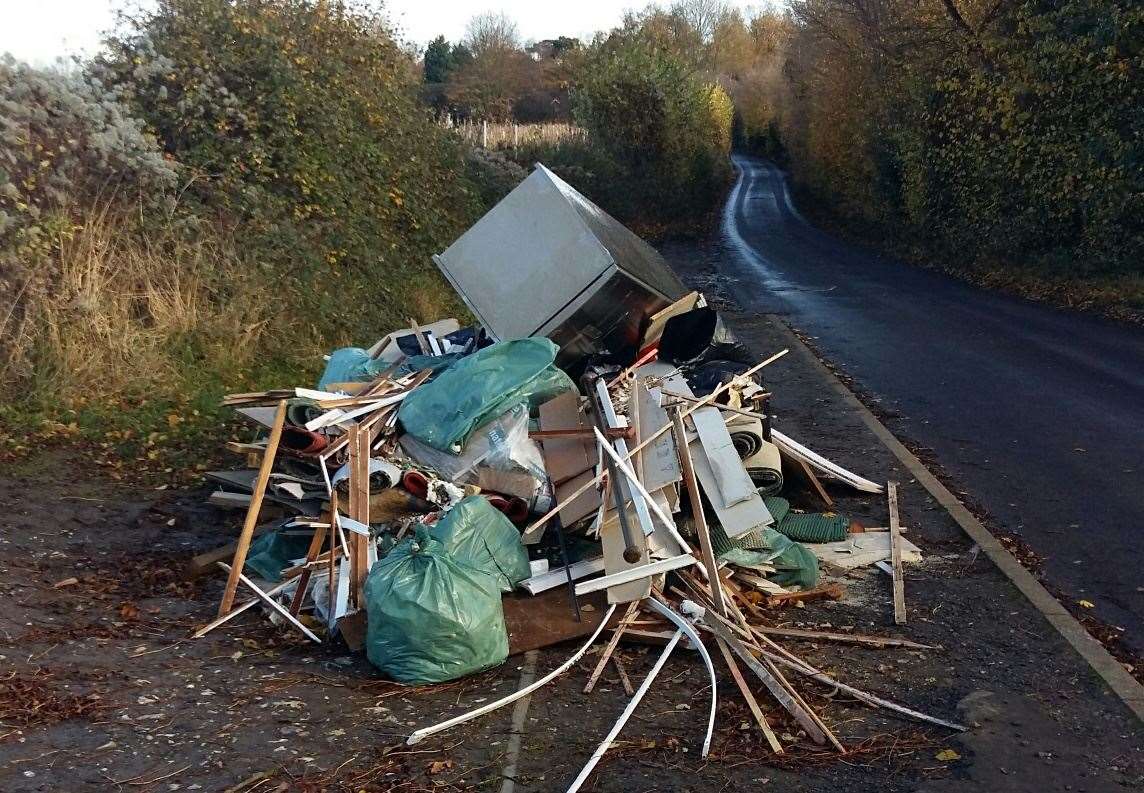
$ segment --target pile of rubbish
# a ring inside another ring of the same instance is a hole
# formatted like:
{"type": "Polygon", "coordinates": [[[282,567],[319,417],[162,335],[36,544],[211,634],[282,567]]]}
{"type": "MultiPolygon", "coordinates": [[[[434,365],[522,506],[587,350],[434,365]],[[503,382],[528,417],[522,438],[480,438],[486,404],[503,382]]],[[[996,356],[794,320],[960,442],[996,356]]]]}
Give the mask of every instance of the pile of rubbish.
{"type": "Polygon", "coordinates": [[[411,743],[508,704],[570,669],[606,629],[612,632],[585,690],[591,690],[623,639],[664,644],[662,655],[637,691],[620,668],[631,702],[571,789],[583,784],[680,641],[698,651],[713,683],[703,754],[709,750],[715,717],[716,673],[707,646],[715,647],[774,753],[784,751],[739,667],[748,669],[812,742],[845,749],[789,680],[795,673],[901,715],[955,729],[962,728],[836,681],[776,643],[783,635],[882,646],[923,647],[904,640],[773,628],[767,608],[842,595],[841,585],[823,580],[824,571],[880,563],[892,576],[896,618],[905,621],[902,564],[921,558],[898,524],[896,492],[838,466],[771,426],[764,372],[786,349],[756,363],[698,292],[687,292],[655,251],[540,165],[531,176],[435,260],[478,322],[469,328],[450,318],[391,332],[370,347],[335,350],[316,386],[229,395],[225,401],[261,429],[253,442],[227,445],[248,458],[249,468],[207,474],[219,487],[210,502],[247,511],[238,542],[196,560],[223,568],[228,576],[217,618],[196,633],[204,635],[258,604],[313,642],[341,639],[394,681],[415,686],[448,681],[499,665],[513,653],[587,636],[587,643],[562,665],[518,693],[412,734],[411,743]],[[836,512],[819,475],[872,495],[888,492],[890,527],[866,528],[836,512]],[[791,503],[817,502],[822,511],[799,511],[791,503]],[[239,603],[240,586],[254,597],[239,603]]]}

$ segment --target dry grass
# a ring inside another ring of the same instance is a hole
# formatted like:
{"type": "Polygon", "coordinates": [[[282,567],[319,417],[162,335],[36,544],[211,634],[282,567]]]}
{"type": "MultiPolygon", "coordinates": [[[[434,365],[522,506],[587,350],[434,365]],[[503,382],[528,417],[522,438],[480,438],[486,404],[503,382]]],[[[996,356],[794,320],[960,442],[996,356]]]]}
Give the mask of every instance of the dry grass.
{"type": "Polygon", "coordinates": [[[209,234],[184,235],[165,227],[145,236],[137,233],[138,220],[103,207],[86,213],[74,227],[58,236],[51,261],[40,264],[36,287],[18,295],[9,315],[21,318],[19,333],[14,326],[0,348],[0,375],[28,383],[32,391],[65,403],[113,395],[136,394],[179,384],[190,365],[219,372],[236,371],[250,360],[263,325],[263,312],[250,279],[244,277],[232,249],[209,234]]]}
{"type": "Polygon", "coordinates": [[[549,144],[559,144],[583,139],[586,134],[584,129],[570,124],[560,123],[517,124],[510,123],[476,122],[458,125],[454,128],[456,133],[469,143],[491,149],[507,149],[522,145],[542,143],[549,144]]]}

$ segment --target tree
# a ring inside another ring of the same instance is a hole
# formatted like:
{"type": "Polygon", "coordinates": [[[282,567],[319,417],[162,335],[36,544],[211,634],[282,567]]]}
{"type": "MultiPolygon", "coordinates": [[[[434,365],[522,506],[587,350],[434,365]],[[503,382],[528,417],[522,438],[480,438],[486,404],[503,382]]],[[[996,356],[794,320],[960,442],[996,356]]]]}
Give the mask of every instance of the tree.
{"type": "Polygon", "coordinates": [[[440,35],[431,41],[426,48],[423,60],[423,66],[424,82],[434,84],[446,82],[450,74],[456,67],[456,62],[451,46],[444,36],[440,35]]]}
{"type": "Polygon", "coordinates": [[[653,213],[663,219],[676,219],[695,213],[695,206],[713,206],[729,172],[726,156],[732,124],[730,100],[719,87],[708,83],[672,53],[627,29],[594,44],[577,76],[574,92],[574,118],[589,131],[589,139],[611,159],[614,173],[609,177],[617,196],[613,203],[625,217],[646,215],[648,210],[624,205],[620,201],[655,202],[653,213]]]}
{"type": "Polygon", "coordinates": [[[512,117],[514,106],[520,95],[538,82],[538,67],[521,48],[521,44],[515,23],[503,14],[484,13],[472,18],[468,25],[464,45],[471,56],[467,63],[460,64],[450,77],[448,93],[451,101],[467,110],[471,115],[498,120],[506,120],[512,117]]]}
{"type": "Polygon", "coordinates": [[[581,47],[581,42],[579,38],[571,37],[562,35],[552,41],[553,53],[553,58],[559,59],[570,53],[579,51],[581,47]]]}
{"type": "Polygon", "coordinates": [[[522,49],[517,24],[503,13],[486,12],[475,16],[467,23],[465,43],[476,59],[491,53],[500,53],[518,51],[522,49]]]}
{"type": "Polygon", "coordinates": [[[462,177],[461,152],[447,132],[434,123],[417,100],[407,58],[375,12],[359,5],[291,0],[160,0],[152,11],[128,22],[92,67],[102,84],[114,89],[157,136],[170,156],[201,177],[189,181],[185,198],[241,235],[243,247],[281,291],[286,305],[307,307],[297,315],[338,317],[339,330],[359,339],[374,331],[377,323],[398,322],[425,284],[424,257],[456,237],[477,207],[462,177]],[[338,312],[346,301],[372,306],[370,312],[338,312]]]}

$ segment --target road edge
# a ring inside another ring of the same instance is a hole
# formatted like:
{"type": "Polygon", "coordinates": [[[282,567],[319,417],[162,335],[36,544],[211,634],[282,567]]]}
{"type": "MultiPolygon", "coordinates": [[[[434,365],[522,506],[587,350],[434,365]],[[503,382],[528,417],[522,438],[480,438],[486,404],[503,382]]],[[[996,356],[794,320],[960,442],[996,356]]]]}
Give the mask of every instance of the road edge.
{"type": "Polygon", "coordinates": [[[1120,699],[1140,721],[1144,723],[1144,688],[1132,676],[997,539],[970,511],[877,417],[818,357],[780,318],[773,314],[764,314],[767,322],[789,339],[789,347],[808,361],[820,372],[843,401],[855,409],[864,423],[917,481],[924,487],[986,555],[1120,699]]]}

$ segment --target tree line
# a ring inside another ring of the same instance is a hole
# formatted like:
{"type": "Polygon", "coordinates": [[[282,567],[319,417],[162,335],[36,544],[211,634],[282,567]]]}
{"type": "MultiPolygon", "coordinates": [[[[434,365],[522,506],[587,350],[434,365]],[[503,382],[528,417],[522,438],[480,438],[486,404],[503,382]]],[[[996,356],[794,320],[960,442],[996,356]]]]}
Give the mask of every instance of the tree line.
{"type": "MultiPolygon", "coordinates": [[[[787,167],[803,210],[831,226],[917,259],[987,281],[1083,303],[1096,299],[1144,310],[1144,78],[1144,6],[1130,0],[792,0],[785,6],[746,12],[724,0],[683,0],[629,12],[618,28],[584,43],[564,39],[531,49],[520,42],[510,21],[498,16],[478,16],[462,43],[434,42],[423,61],[438,109],[456,116],[530,120],[598,115],[604,104],[576,97],[586,86],[603,87],[589,72],[629,46],[673,68],[659,71],[632,55],[627,69],[660,74],[659,88],[684,82],[719,87],[733,100],[736,144],[774,159],[787,167]]],[[[601,124],[632,140],[621,108],[644,113],[637,96],[615,92],[607,100],[614,112],[601,124]]]]}

